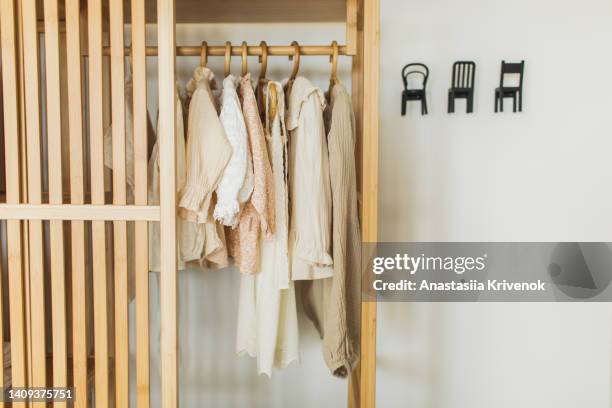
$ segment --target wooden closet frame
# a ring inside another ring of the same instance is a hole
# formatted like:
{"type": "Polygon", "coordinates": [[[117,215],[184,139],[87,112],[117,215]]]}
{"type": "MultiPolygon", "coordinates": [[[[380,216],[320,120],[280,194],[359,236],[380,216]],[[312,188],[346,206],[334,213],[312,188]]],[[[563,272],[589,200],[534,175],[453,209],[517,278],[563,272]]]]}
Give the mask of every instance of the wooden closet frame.
{"type": "MultiPolygon", "coordinates": [[[[66,386],[71,376],[77,389],[87,389],[93,372],[96,407],[128,406],[127,275],[127,222],[135,222],[136,238],[135,257],[142,260],[136,270],[136,407],[149,407],[147,222],[159,220],[161,231],[161,336],[162,408],[178,406],[177,275],[174,115],[175,110],[176,10],[176,0],[157,0],[160,175],[160,206],[147,205],[147,184],[146,117],[146,93],[145,0],[131,0],[132,43],[130,50],[134,74],[135,204],[127,204],[124,132],[124,75],[123,0],[109,0],[109,16],[102,14],[102,0],[65,0],[65,9],[58,10],[58,0],[0,0],[0,19],[2,71],[2,99],[5,163],[0,166],[6,175],[6,192],[0,192],[0,220],[6,220],[8,272],[8,288],[0,289],[0,327],[10,325],[11,379],[14,387],[66,386]],[[113,134],[113,186],[105,186],[102,146],[103,129],[111,122],[113,134]],[[45,102],[48,169],[48,192],[43,192],[42,132],[41,107],[45,102]],[[38,31],[44,31],[45,57],[45,100],[41,99],[38,31]],[[87,308],[93,308],[95,352],[92,360],[87,347],[87,308]],[[44,264],[45,224],[49,223],[49,265],[44,264]],[[52,319],[52,342],[48,348],[45,319],[52,319]],[[85,166],[91,167],[91,191],[87,191],[85,166]],[[87,299],[87,284],[95,285],[94,299],[87,299]],[[84,54],[88,54],[88,84],[85,80],[84,54]],[[87,125],[89,129],[90,146],[83,146],[87,125]],[[9,311],[2,309],[2,297],[8,297],[9,311]],[[46,289],[44,277],[48,272],[52,287],[46,289]],[[51,310],[46,310],[45,296],[51,296],[51,310]],[[93,282],[87,282],[87,268],[92,269],[93,282]],[[87,246],[91,246],[94,256],[87,258],[87,246]],[[83,105],[88,104],[88,116],[83,115],[83,105]],[[69,271],[70,293],[65,283],[69,271]],[[88,85],[88,98],[82,91],[88,85]]],[[[358,136],[357,156],[363,242],[377,242],[378,232],[379,37],[379,0],[345,0],[346,44],[342,52],[352,56],[352,91],[358,136]]],[[[375,407],[376,373],[376,302],[361,302],[361,365],[350,374],[349,407],[371,408],[375,407]]],[[[76,393],[75,408],[89,407],[86,393],[76,393]]],[[[4,338],[0,336],[0,355],[4,350],[4,338]]],[[[30,404],[14,403],[17,408],[30,404]]]]}

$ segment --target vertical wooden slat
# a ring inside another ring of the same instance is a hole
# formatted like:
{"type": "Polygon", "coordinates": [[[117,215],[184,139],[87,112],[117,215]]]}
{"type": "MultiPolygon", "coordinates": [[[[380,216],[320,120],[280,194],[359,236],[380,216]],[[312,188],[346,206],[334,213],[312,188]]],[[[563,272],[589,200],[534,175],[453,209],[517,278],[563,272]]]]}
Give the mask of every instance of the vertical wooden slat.
{"type": "MultiPolygon", "coordinates": [[[[46,98],[48,154],[49,170],[49,202],[54,205],[63,203],[62,164],[62,134],[60,84],[58,7],[57,0],[45,0],[44,5],[46,73],[46,98]]],[[[64,247],[63,220],[50,220],[51,291],[51,302],[53,366],[53,387],[67,387],[67,350],[65,282],[64,247]]],[[[56,402],[53,406],[60,407],[66,406],[65,402],[56,402]]]]}
{"type": "Polygon", "coordinates": [[[358,51],[358,20],[359,0],[346,0],[346,37],[347,55],[356,55],[358,51]]]}
{"type": "MultiPolygon", "coordinates": [[[[124,49],[123,0],[110,0],[109,4],[111,53],[110,58],[111,76],[112,112],[113,188],[113,203],[117,205],[126,205],[126,199],[125,99],[124,88],[124,49]]],[[[113,221],[114,236],[115,318],[115,379],[116,407],[121,408],[127,408],[129,400],[128,377],[129,370],[128,303],[127,246],[127,225],[125,221],[113,221]]]]}
{"type": "MultiPolygon", "coordinates": [[[[103,96],[102,79],[102,7],[101,0],[89,0],[88,5],[88,13],[89,97],[91,188],[91,198],[92,204],[104,204],[104,174],[103,151],[103,109],[102,100],[103,96]]],[[[93,280],[94,290],[94,337],[95,359],[95,406],[99,408],[107,408],[109,404],[108,317],[107,298],[106,241],[105,223],[101,221],[92,221],[93,280]]]]}
{"type": "MultiPolygon", "coordinates": [[[[16,204],[20,202],[20,183],[21,179],[20,154],[20,115],[18,110],[21,105],[17,86],[19,82],[18,75],[17,43],[15,19],[15,5],[14,0],[1,0],[0,7],[0,47],[2,58],[3,101],[4,127],[6,163],[6,203],[16,204]]],[[[14,220],[7,220],[7,252],[9,280],[8,294],[9,300],[11,351],[11,378],[13,387],[23,387],[27,385],[26,328],[24,297],[24,291],[21,222],[14,220]]],[[[24,407],[25,403],[15,403],[14,407],[24,407]]]]}
{"type": "MultiPolygon", "coordinates": [[[[37,17],[36,0],[23,0],[22,5],[25,93],[26,129],[28,189],[28,203],[37,204],[42,203],[41,160],[41,149],[39,79],[39,56],[38,37],[36,23],[37,17]]],[[[45,387],[47,383],[46,378],[46,337],[44,257],[42,221],[32,219],[29,223],[30,287],[31,321],[32,387],[45,387]]],[[[33,407],[44,406],[44,403],[32,403],[33,407]]]]}
{"type": "MultiPolygon", "coordinates": [[[[363,58],[364,62],[363,73],[363,146],[362,150],[363,158],[362,186],[363,202],[362,235],[364,243],[376,243],[378,238],[378,151],[379,117],[379,29],[380,22],[379,0],[364,0],[363,29],[364,33],[363,58]]],[[[360,404],[361,408],[374,408],[376,400],[376,324],[377,303],[373,301],[362,302],[361,319],[361,353],[360,404]]]]}
{"type": "MultiPolygon", "coordinates": [[[[70,187],[71,204],[84,204],[83,132],[81,75],[80,38],[81,34],[80,19],[80,0],[66,0],[65,8],[66,18],[68,100],[69,110],[68,122],[69,127],[70,187]]],[[[73,385],[75,389],[75,408],[87,408],[87,285],[85,255],[85,226],[83,221],[71,221],[71,253],[73,312],[73,385]]]]}
{"type": "MultiPolygon", "coordinates": [[[[145,48],[146,44],[145,9],[145,0],[132,0],[131,16],[132,20],[131,35],[132,41],[133,101],[134,141],[134,200],[136,205],[147,205],[147,164],[148,158],[146,64],[145,48]]],[[[138,408],[148,408],[150,403],[149,398],[149,281],[148,254],[148,222],[135,222],[135,243],[134,247],[136,327],[136,404],[138,408]]]]}
{"type": "MultiPolygon", "coordinates": [[[[362,161],[363,143],[363,93],[364,89],[363,76],[364,61],[363,56],[363,0],[355,0],[356,27],[355,50],[355,54],[352,58],[352,67],[351,90],[353,106],[356,122],[356,126],[355,130],[357,137],[356,150],[355,152],[357,183],[359,187],[359,195],[361,198],[362,189],[363,159],[362,161]]],[[[360,380],[361,368],[359,364],[351,372],[349,379],[348,396],[348,408],[360,408],[360,380]]],[[[363,220],[363,204],[360,200],[360,219],[363,220]]],[[[349,18],[347,14],[347,23],[349,18]]]]}
{"type": "MultiPolygon", "coordinates": [[[[4,272],[2,264],[2,245],[0,242],[0,355],[4,357],[5,348],[4,345],[4,320],[5,312],[3,303],[4,301],[4,293],[3,280],[4,272]]],[[[4,389],[5,385],[4,372],[4,365],[0,374],[0,388],[4,389]]],[[[0,408],[4,408],[5,404],[3,400],[0,400],[0,408]]],[[[0,239],[2,239],[0,235],[0,239]]]]}
{"type": "Polygon", "coordinates": [[[175,139],[176,135],[175,120],[176,107],[175,90],[175,0],[157,0],[158,30],[158,76],[159,98],[159,132],[158,136],[160,157],[160,201],[161,213],[160,217],[161,255],[160,288],[161,330],[161,368],[162,408],[176,408],[178,404],[177,337],[177,266],[176,219],[176,186],[175,139]]]}

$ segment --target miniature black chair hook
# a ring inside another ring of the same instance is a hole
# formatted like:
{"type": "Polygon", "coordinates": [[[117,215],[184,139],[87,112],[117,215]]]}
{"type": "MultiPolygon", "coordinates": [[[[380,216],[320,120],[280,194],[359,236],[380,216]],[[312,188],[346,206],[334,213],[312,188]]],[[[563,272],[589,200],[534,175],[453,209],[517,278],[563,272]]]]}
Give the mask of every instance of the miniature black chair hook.
{"type": "Polygon", "coordinates": [[[424,115],[428,113],[426,93],[426,89],[429,73],[429,69],[425,64],[419,63],[411,63],[403,67],[402,72],[402,80],[404,85],[404,89],[402,93],[402,116],[406,115],[406,105],[407,101],[421,101],[421,114],[424,115]],[[422,76],[422,89],[408,89],[408,77],[411,75],[418,75],[422,76]],[[409,70],[409,69],[414,68],[416,69],[409,70]]]}
{"type": "Polygon", "coordinates": [[[504,98],[513,98],[513,112],[517,112],[517,98],[518,100],[518,111],[522,113],[523,95],[523,78],[525,61],[524,60],[519,63],[507,63],[503,60],[501,67],[500,83],[499,87],[495,89],[495,112],[498,113],[498,104],[502,113],[503,111],[503,102],[504,98]],[[506,74],[519,74],[519,86],[504,86],[504,79],[506,74]]]}
{"type": "Polygon", "coordinates": [[[448,113],[453,113],[455,110],[455,98],[466,99],[466,109],[467,113],[473,113],[475,78],[476,64],[471,61],[458,61],[453,64],[452,75],[452,82],[448,92],[448,113]]]}

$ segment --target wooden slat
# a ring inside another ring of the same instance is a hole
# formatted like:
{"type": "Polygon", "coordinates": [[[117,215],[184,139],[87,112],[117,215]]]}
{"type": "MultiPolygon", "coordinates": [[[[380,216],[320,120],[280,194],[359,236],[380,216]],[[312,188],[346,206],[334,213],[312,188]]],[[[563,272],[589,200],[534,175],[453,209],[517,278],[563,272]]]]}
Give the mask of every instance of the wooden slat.
{"type": "MultiPolygon", "coordinates": [[[[131,17],[132,59],[134,142],[134,199],[136,205],[147,205],[147,190],[148,182],[147,167],[148,157],[146,68],[145,6],[144,0],[132,0],[131,17]]],[[[149,358],[149,284],[148,249],[148,223],[140,221],[135,223],[135,243],[134,250],[136,326],[136,407],[141,408],[149,408],[150,403],[149,358]]]]}
{"type": "MultiPolygon", "coordinates": [[[[360,219],[363,220],[363,207],[361,199],[362,152],[363,132],[362,134],[363,103],[363,32],[358,30],[357,37],[357,47],[356,54],[353,58],[351,88],[354,112],[356,121],[355,120],[357,139],[355,154],[356,165],[357,185],[361,187],[359,188],[360,212],[360,219]]],[[[360,407],[360,380],[361,368],[359,364],[351,372],[349,379],[348,408],[356,408],[360,407]]]]}
{"type": "Polygon", "coordinates": [[[357,43],[358,39],[358,20],[359,0],[346,0],[346,37],[347,55],[357,55],[358,45],[357,43]]]}
{"type": "MultiPolygon", "coordinates": [[[[124,47],[123,0],[109,0],[111,54],[110,58],[111,76],[112,108],[113,194],[113,205],[126,205],[126,144],[125,140],[124,47]]],[[[114,248],[115,330],[115,387],[116,407],[121,408],[127,408],[129,401],[128,377],[129,371],[128,297],[127,242],[127,225],[125,221],[113,221],[114,248]]]]}
{"type": "MultiPolygon", "coordinates": [[[[378,238],[378,151],[379,117],[379,28],[380,21],[379,6],[379,0],[364,0],[363,25],[364,46],[363,55],[364,64],[363,71],[363,142],[362,153],[363,157],[362,184],[363,205],[362,230],[363,243],[376,243],[378,238]]],[[[377,306],[376,302],[362,302],[361,319],[361,354],[360,367],[361,371],[360,386],[360,408],[374,408],[376,401],[376,322],[377,306]]]]}
{"type": "MultiPolygon", "coordinates": [[[[5,349],[4,340],[4,320],[5,312],[3,303],[4,295],[3,291],[4,289],[3,280],[4,272],[2,264],[2,260],[3,256],[2,252],[2,245],[0,245],[0,352],[3,357],[4,355],[5,349]]],[[[4,366],[1,373],[0,371],[0,388],[4,389],[5,385],[4,370],[4,366]]],[[[2,399],[0,402],[0,408],[4,408],[5,404],[2,399]]],[[[3,239],[2,234],[0,234],[0,239],[3,239]]]]}
{"type": "MultiPolygon", "coordinates": [[[[104,205],[104,190],[103,135],[103,119],[102,54],[102,7],[101,0],[89,0],[88,5],[89,95],[90,144],[91,186],[92,204],[104,205]]],[[[99,408],[109,408],[109,355],[108,312],[107,301],[108,285],[106,261],[106,234],[104,221],[92,221],[93,276],[94,294],[94,337],[95,359],[95,406],[99,408]]]]}
{"type": "MultiPolygon", "coordinates": [[[[73,108],[68,109],[70,171],[70,195],[71,203],[80,205],[84,204],[84,198],[83,133],[81,74],[80,39],[81,34],[80,15],[80,0],[66,0],[65,8],[66,16],[67,71],[68,106],[73,108]]],[[[87,379],[88,375],[87,364],[87,282],[85,252],[85,226],[83,220],[71,221],[71,257],[72,279],[72,308],[73,364],[73,386],[75,390],[74,408],[87,408],[87,379]]]]}
{"type": "Polygon", "coordinates": [[[99,221],[109,220],[128,221],[158,221],[160,218],[160,206],[111,205],[89,205],[67,204],[60,205],[42,204],[37,205],[31,204],[22,204],[18,205],[10,204],[0,204],[0,219],[15,220],[68,220],[99,221]]]}
{"type": "MultiPolygon", "coordinates": [[[[46,75],[46,93],[48,156],[49,169],[48,173],[49,181],[49,200],[51,204],[62,204],[63,191],[62,176],[62,131],[61,114],[59,46],[58,13],[58,5],[57,0],[45,0],[44,3],[46,75]]],[[[67,387],[67,343],[66,320],[66,301],[63,220],[51,220],[50,226],[51,290],[51,302],[53,366],[53,387],[67,387]]],[[[66,402],[55,402],[54,407],[66,407],[66,402]]]]}
{"type": "MultiPolygon", "coordinates": [[[[22,6],[24,61],[26,128],[27,151],[28,193],[28,202],[34,204],[41,204],[41,147],[39,81],[39,55],[38,36],[36,28],[36,5],[35,0],[23,0],[22,6]]],[[[45,387],[47,383],[46,376],[46,334],[44,257],[42,221],[33,220],[29,222],[29,246],[31,329],[32,387],[45,387]]],[[[33,407],[43,407],[44,403],[32,403],[33,407]]]]}
{"type": "Polygon", "coordinates": [[[175,121],[176,106],[175,91],[175,0],[157,0],[158,30],[158,47],[159,131],[158,135],[160,156],[160,213],[161,258],[160,287],[161,331],[161,408],[174,408],[178,407],[177,326],[177,255],[176,230],[176,204],[175,121]]]}
{"type": "MultiPolygon", "coordinates": [[[[6,201],[14,204],[20,202],[20,137],[19,93],[17,88],[18,80],[18,61],[16,51],[17,44],[15,18],[15,7],[14,0],[0,0],[0,47],[2,59],[3,102],[4,126],[4,136],[6,159],[6,201]]],[[[12,385],[16,387],[23,387],[27,385],[26,333],[25,324],[24,295],[22,249],[22,238],[20,221],[12,220],[7,222],[7,251],[9,282],[8,293],[9,299],[11,350],[11,373],[12,385]]],[[[25,403],[15,403],[14,407],[24,407],[25,403]]]]}

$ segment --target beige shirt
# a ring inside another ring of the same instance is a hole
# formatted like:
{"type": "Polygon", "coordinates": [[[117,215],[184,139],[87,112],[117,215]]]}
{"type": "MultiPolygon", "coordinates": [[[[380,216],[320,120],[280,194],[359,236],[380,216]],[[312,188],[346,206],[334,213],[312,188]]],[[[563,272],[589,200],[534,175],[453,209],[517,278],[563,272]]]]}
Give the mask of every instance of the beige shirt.
{"type": "Polygon", "coordinates": [[[305,311],[318,328],[323,340],[323,352],[325,362],[334,375],[344,377],[356,366],[359,355],[360,310],[361,292],[361,240],[357,194],[355,151],[356,138],[355,131],[355,120],[350,96],[341,84],[337,84],[332,87],[330,105],[326,111],[326,123],[329,130],[328,141],[331,186],[333,206],[333,277],[314,282],[312,287],[304,290],[303,302],[305,311]]]}
{"type": "Polygon", "coordinates": [[[215,222],[213,216],[214,200],[213,195],[232,154],[232,149],[218,116],[210,85],[214,79],[214,75],[210,69],[199,67],[194,71],[193,77],[187,85],[187,91],[190,98],[188,120],[186,158],[186,181],[180,194],[179,207],[179,213],[183,219],[195,223],[197,236],[192,241],[189,250],[189,260],[199,259],[204,266],[209,262],[217,266],[222,267],[227,265],[227,255],[223,230],[215,222]]]}
{"type": "Polygon", "coordinates": [[[332,277],[331,236],[331,194],[329,174],[329,162],[323,118],[323,110],[325,106],[325,99],[322,91],[311,84],[309,80],[303,77],[297,77],[294,82],[288,100],[287,128],[290,135],[290,156],[289,167],[291,214],[289,238],[293,280],[306,280],[332,277]]]}

